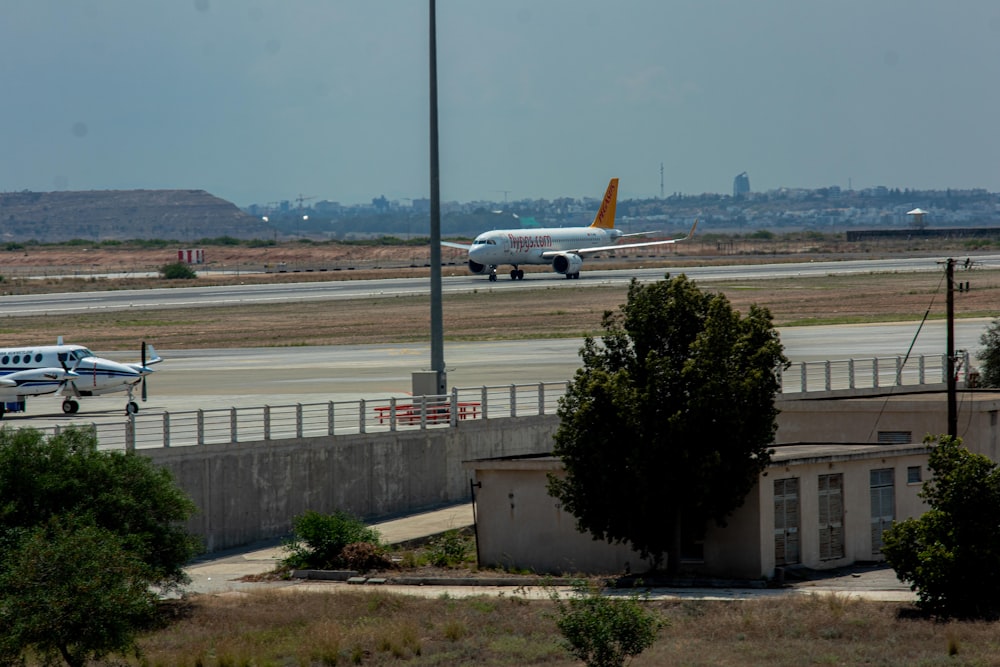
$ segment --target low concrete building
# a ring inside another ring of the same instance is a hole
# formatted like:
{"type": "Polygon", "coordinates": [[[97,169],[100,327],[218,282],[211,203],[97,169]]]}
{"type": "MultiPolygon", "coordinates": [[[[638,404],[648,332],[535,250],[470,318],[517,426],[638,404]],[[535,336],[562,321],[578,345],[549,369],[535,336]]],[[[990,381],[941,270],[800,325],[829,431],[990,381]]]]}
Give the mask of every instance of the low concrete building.
{"type": "MultiPolygon", "coordinates": [[[[861,561],[880,560],[881,532],[893,521],[921,515],[927,508],[918,495],[927,476],[927,450],[922,440],[947,432],[947,405],[944,391],[902,393],[884,390],[879,394],[835,391],[819,399],[780,398],[775,455],[771,464],[724,529],[710,525],[702,543],[687,548],[685,567],[708,575],[746,578],[773,577],[778,568],[796,564],[818,569],[833,568],[861,561]]],[[[577,531],[575,522],[546,491],[547,474],[563,474],[561,462],[547,453],[538,456],[467,461],[466,466],[478,487],[476,497],[480,558],[482,564],[556,573],[575,572],[614,573],[645,568],[640,556],[626,545],[610,545],[577,531]]],[[[959,435],[970,450],[1000,461],[1000,437],[997,420],[1000,392],[963,389],[959,394],[959,435]]]]}
{"type": "MultiPolygon", "coordinates": [[[[777,567],[799,564],[818,569],[880,559],[881,531],[894,520],[921,515],[925,507],[918,494],[926,474],[927,449],[922,445],[850,445],[803,445],[778,447],[772,462],[725,528],[710,525],[703,540],[685,553],[684,569],[713,577],[773,578],[777,567]]],[[[470,461],[465,464],[476,484],[476,512],[480,564],[558,574],[578,572],[603,573],[639,572],[648,568],[641,556],[626,545],[601,542],[577,530],[575,518],[562,510],[559,501],[547,494],[547,475],[564,475],[561,460],[548,455],[470,461]]]]}
{"type": "MultiPolygon", "coordinates": [[[[884,389],[880,395],[858,396],[848,392],[839,392],[821,399],[779,399],[776,406],[780,409],[776,439],[777,444],[812,442],[836,443],[843,442],[894,444],[921,443],[927,435],[934,437],[947,432],[947,405],[945,392],[888,392],[884,389]]],[[[1000,436],[997,417],[1000,410],[1000,391],[981,389],[961,389],[957,395],[958,435],[969,450],[984,455],[994,461],[1000,461],[1000,436]]]]}

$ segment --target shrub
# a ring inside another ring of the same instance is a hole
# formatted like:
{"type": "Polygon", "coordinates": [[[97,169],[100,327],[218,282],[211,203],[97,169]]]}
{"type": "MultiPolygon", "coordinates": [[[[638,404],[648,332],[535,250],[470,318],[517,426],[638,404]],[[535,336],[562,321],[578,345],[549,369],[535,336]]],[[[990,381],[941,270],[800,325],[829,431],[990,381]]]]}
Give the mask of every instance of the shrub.
{"type": "Polygon", "coordinates": [[[429,542],[428,555],[429,562],[436,567],[454,567],[462,564],[467,560],[471,549],[470,539],[457,530],[449,530],[429,542]]]}
{"type": "Polygon", "coordinates": [[[160,274],[163,279],[171,280],[184,279],[192,279],[197,277],[196,272],[188,265],[182,262],[174,262],[176,263],[166,264],[159,269],[160,274]]]}
{"type": "Polygon", "coordinates": [[[337,511],[331,514],[324,514],[313,511],[308,511],[293,520],[293,536],[285,543],[285,547],[290,553],[282,563],[287,567],[297,569],[327,569],[336,568],[342,565],[341,553],[347,545],[363,542],[381,546],[380,536],[376,529],[367,526],[359,519],[343,511],[337,511]]]}
{"type": "Polygon", "coordinates": [[[928,465],[934,476],[925,483],[920,495],[930,507],[924,515],[895,523],[883,533],[882,553],[901,581],[909,582],[918,597],[917,606],[924,612],[941,618],[994,619],[1000,617],[1000,528],[996,518],[1000,512],[1000,467],[985,456],[968,451],[957,438],[941,435],[930,453],[928,465]]]}
{"type": "Polygon", "coordinates": [[[394,564],[386,555],[381,546],[368,542],[357,542],[345,546],[342,550],[340,556],[340,561],[343,567],[361,572],[392,568],[394,564]]]}
{"type": "Polygon", "coordinates": [[[557,606],[558,615],[557,626],[564,639],[564,645],[572,655],[590,667],[620,667],[654,643],[658,632],[666,622],[654,612],[645,609],[638,595],[614,599],[604,596],[593,586],[577,585],[573,597],[565,601],[554,592],[550,595],[557,606]]]}

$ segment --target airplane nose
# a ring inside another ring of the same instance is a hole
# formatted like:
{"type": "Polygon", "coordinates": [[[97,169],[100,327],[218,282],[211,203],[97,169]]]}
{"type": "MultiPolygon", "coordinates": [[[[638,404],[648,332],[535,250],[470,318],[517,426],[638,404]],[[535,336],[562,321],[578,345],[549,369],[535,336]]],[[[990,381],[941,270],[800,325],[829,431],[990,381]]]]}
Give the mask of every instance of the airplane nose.
{"type": "Polygon", "coordinates": [[[474,245],[469,250],[469,259],[482,264],[487,263],[488,259],[486,256],[487,252],[487,245],[474,245]]]}

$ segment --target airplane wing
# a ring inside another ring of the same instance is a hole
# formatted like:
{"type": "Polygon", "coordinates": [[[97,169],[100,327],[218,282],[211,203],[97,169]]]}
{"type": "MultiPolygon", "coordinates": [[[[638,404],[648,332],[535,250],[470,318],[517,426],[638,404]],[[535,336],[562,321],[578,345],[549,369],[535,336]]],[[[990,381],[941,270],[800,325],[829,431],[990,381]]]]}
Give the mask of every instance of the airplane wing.
{"type": "Polygon", "coordinates": [[[444,246],[459,249],[469,249],[471,246],[471,244],[463,244],[454,242],[444,241],[440,241],[441,245],[444,246]]]}
{"type": "Polygon", "coordinates": [[[548,251],[541,254],[543,258],[551,258],[561,254],[567,253],[581,255],[631,248],[672,244],[690,239],[694,234],[699,220],[695,220],[689,234],[682,238],[634,243],[592,247],[569,250],[553,251],[548,251]]]}

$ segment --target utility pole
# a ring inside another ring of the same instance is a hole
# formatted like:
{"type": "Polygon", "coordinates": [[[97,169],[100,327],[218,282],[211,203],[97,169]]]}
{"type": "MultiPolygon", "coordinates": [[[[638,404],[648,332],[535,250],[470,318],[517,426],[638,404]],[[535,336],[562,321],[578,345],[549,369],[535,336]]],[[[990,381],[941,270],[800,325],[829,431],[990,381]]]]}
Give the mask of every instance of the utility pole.
{"type": "Polygon", "coordinates": [[[947,372],[947,385],[948,435],[953,438],[957,437],[957,416],[955,358],[954,327],[954,259],[949,257],[946,261],[946,277],[947,289],[946,308],[947,330],[946,344],[947,372]]]}

